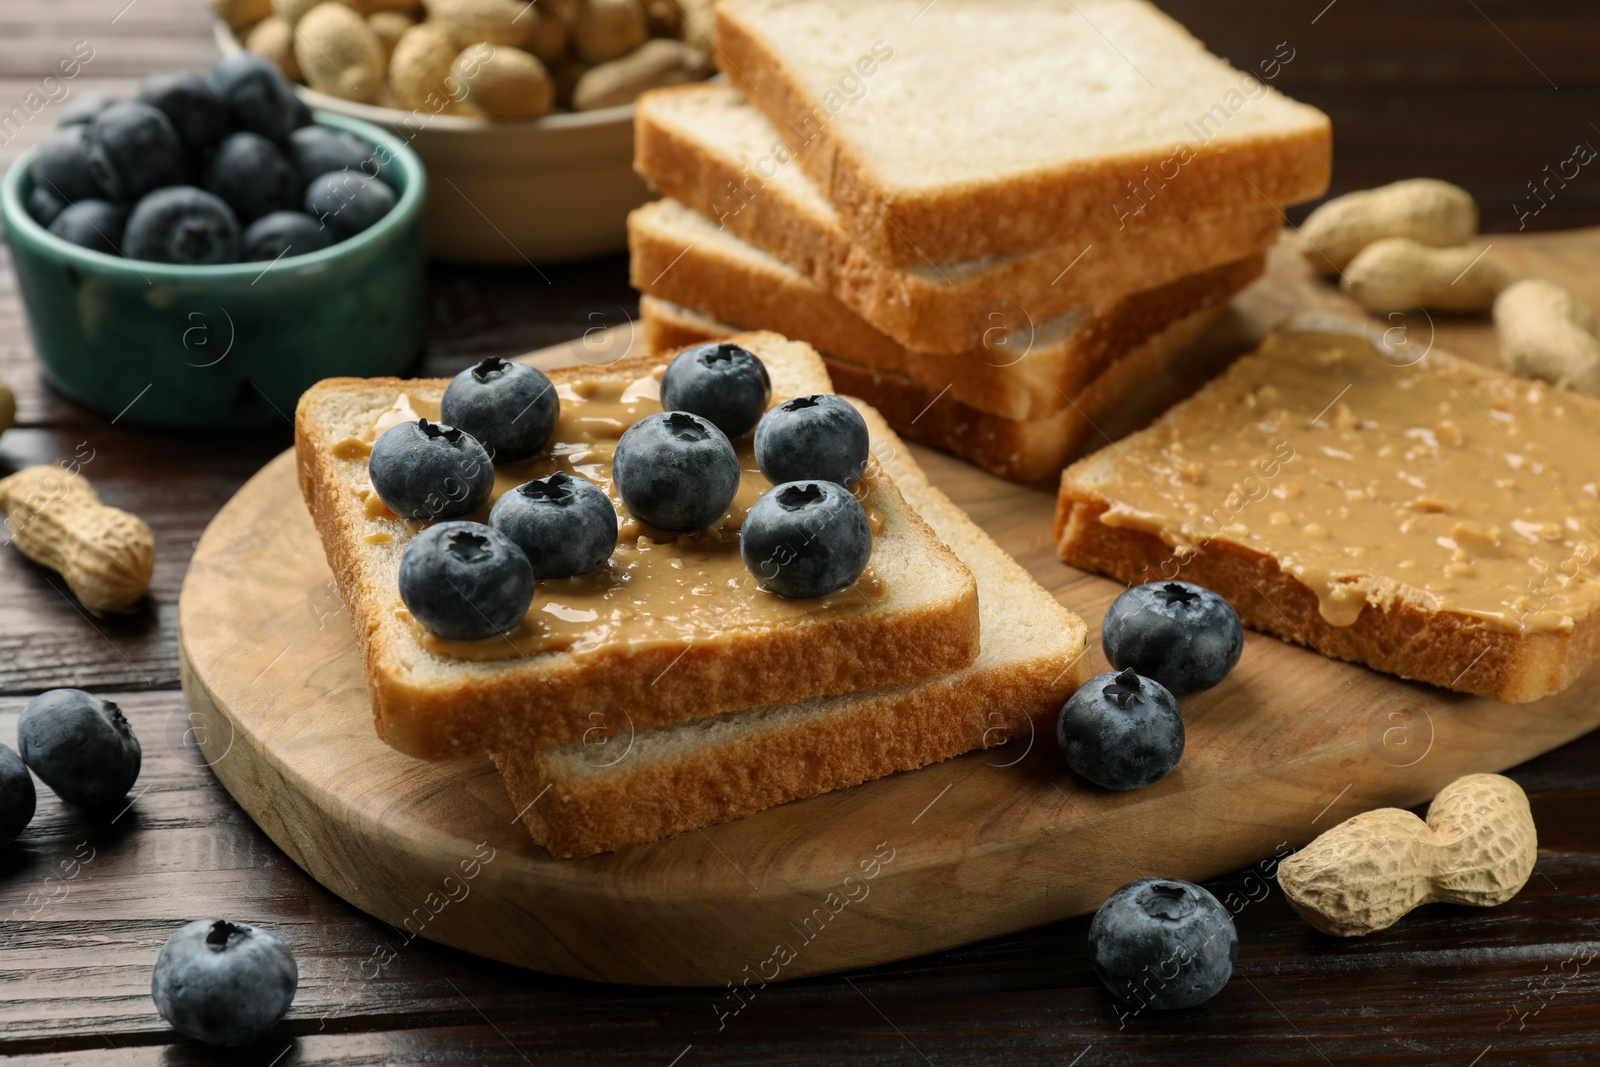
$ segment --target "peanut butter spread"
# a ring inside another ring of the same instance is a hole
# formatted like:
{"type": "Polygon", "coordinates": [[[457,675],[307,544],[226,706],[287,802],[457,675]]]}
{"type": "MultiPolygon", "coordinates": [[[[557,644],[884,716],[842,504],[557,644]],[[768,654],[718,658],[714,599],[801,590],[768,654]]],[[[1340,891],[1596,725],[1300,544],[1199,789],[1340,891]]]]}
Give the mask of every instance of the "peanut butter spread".
{"type": "Polygon", "coordinates": [[[1402,598],[1420,609],[1460,613],[1513,632],[1566,632],[1600,602],[1600,403],[1538,382],[1485,371],[1444,356],[1396,367],[1358,333],[1278,333],[1179,408],[1116,446],[1113,479],[1097,489],[1112,505],[1099,521],[1156,534],[1175,551],[1162,577],[1180,575],[1184,559],[1212,541],[1229,542],[1275,558],[1283,569],[1317,594],[1322,618],[1334,625],[1352,625],[1368,603],[1383,608],[1402,598]]]}
{"type": "MultiPolygon", "coordinates": [[[[569,579],[537,581],[530,611],[509,634],[477,641],[457,641],[437,637],[412,620],[395,593],[395,611],[410,622],[423,646],[441,656],[493,661],[560,650],[580,656],[621,649],[687,645],[716,639],[732,630],[784,622],[824,612],[848,615],[872,610],[886,595],[870,565],[854,585],[829,596],[807,600],[786,599],[761,588],[740,557],[738,532],[749,508],[770,486],[755,461],[750,433],[734,443],[744,474],[732,505],[718,523],[689,535],[652,528],[631,515],[611,482],[611,457],[618,439],[636,420],[662,409],[659,398],[660,367],[634,380],[583,380],[557,385],[561,414],[550,446],[539,457],[497,466],[490,503],[468,519],[485,522],[495,499],[518,485],[561,471],[588,479],[608,492],[619,514],[619,543],[609,562],[591,574],[569,579]]],[[[363,437],[339,441],[332,451],[346,459],[366,456],[378,434],[401,422],[438,417],[438,404],[402,394],[363,437]]],[[[374,528],[365,538],[408,540],[422,525],[400,521],[366,483],[357,488],[374,528]]],[[[884,525],[883,515],[871,506],[872,470],[855,488],[876,537],[884,525]]]]}

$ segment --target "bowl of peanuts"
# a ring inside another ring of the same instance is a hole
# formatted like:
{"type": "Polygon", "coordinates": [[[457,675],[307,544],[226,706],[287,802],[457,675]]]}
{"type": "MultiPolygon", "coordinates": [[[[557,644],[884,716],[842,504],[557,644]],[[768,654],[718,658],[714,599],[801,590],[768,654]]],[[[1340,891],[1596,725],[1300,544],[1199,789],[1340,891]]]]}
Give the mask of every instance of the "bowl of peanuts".
{"type": "Polygon", "coordinates": [[[218,42],[225,53],[245,49],[270,59],[294,82],[307,105],[375,123],[408,143],[425,164],[431,182],[424,213],[428,255],[462,263],[512,264],[577,259],[616,251],[626,247],[625,215],[651,195],[632,167],[634,98],[648,89],[698,80],[711,75],[711,0],[212,0],[218,42]]]}

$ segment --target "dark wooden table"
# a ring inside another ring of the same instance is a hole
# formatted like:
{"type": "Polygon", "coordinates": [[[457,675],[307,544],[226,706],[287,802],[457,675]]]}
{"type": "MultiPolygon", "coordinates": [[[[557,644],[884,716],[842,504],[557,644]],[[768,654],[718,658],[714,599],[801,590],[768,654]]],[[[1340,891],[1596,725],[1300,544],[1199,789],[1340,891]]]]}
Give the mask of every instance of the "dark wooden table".
{"type": "MultiPolygon", "coordinates": [[[[1531,795],[1542,841],[1536,874],[1516,901],[1494,910],[1431,906],[1376,938],[1342,943],[1315,934],[1293,915],[1274,886],[1247,870],[1213,881],[1212,892],[1251,897],[1237,916],[1242,948],[1234,982],[1201,1010],[1120,1021],[1088,966],[1084,918],[905,963],[766,989],[721,1030],[715,991],[614,988],[521,972],[398,935],[313,884],[260,833],[216,783],[193,746],[178,682],[174,630],[178,592],[192,547],[211,515],[258,466],[290,443],[289,427],[254,437],[193,438],[110,424],[58,397],[39,381],[11,271],[0,264],[0,374],[19,394],[20,424],[0,437],[0,471],[72,456],[84,442],[96,451],[91,477],[109,501],[142,515],[156,532],[158,551],[152,602],[134,617],[101,621],[84,616],[54,576],[0,549],[0,739],[12,740],[18,711],[31,695],[59,685],[92,688],[123,704],[143,741],[146,765],[129,810],[98,822],[44,794],[33,826],[0,859],[0,1053],[30,1064],[341,1063],[897,1063],[1072,1064],[1187,1063],[1600,1064],[1600,735],[1593,735],[1511,772],[1531,795]],[[160,945],[182,920],[217,915],[269,925],[296,950],[301,988],[290,1017],[256,1047],[224,1054],[173,1037],[148,1000],[150,969],[160,945]]],[[[1336,191],[1427,173],[1463,183],[1481,199],[1487,229],[1515,230],[1532,204],[1527,187],[1584,141],[1600,145],[1600,8],[1588,0],[1292,0],[1163,0],[1165,6],[1239,66],[1253,69],[1286,42],[1295,54],[1275,84],[1331,113],[1337,130],[1336,191]]],[[[96,52],[72,90],[126,94],[147,71],[206,65],[214,56],[202,0],[5,0],[0,5],[0,160],[7,163],[54,124],[50,108],[15,129],[3,117],[78,40],[96,52]]],[[[565,340],[597,322],[619,322],[635,308],[622,256],[531,271],[434,269],[424,373],[451,373],[484,354],[510,354],[565,340]]],[[[1582,171],[1523,224],[1544,230],[1600,222],[1600,172],[1582,171]]]]}

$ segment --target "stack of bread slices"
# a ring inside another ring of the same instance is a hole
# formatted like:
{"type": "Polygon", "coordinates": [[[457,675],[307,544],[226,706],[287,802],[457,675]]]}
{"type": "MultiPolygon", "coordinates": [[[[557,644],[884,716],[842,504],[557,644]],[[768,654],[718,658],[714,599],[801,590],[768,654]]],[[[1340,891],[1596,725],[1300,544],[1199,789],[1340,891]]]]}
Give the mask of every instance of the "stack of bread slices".
{"type": "Polygon", "coordinates": [[[1332,142],[1327,117],[1266,85],[1293,55],[1262,56],[1255,75],[1233,69],[1146,0],[719,0],[716,57],[727,81],[656,91],[638,101],[635,168],[667,198],[642,207],[629,220],[632,267],[647,343],[663,348],[751,329],[773,329],[821,349],[837,388],[875,404],[897,431],[1017,481],[1050,479],[1084,443],[1101,443],[1094,426],[1144,380],[1160,373],[1263,268],[1265,251],[1279,236],[1283,206],[1319,196],[1327,186],[1332,142]]]}

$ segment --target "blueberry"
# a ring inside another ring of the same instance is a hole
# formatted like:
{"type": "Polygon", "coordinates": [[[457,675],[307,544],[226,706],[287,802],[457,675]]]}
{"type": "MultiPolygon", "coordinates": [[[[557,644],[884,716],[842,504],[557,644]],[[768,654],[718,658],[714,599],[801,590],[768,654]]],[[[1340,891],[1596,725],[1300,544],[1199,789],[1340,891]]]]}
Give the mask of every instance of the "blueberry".
{"type": "Polygon", "coordinates": [[[661,412],[648,415],[627,429],[618,441],[613,457],[613,478],[619,493],[633,515],[648,524],[670,531],[688,532],[708,526],[724,515],[734,498],[741,475],[738,457],[727,437],[709,421],[688,412],[661,412]]]}
{"type": "Polygon", "coordinates": [[[56,131],[41,143],[31,166],[31,174],[37,187],[47,190],[66,203],[82,199],[104,198],[108,195],[96,178],[89,162],[88,130],[83,126],[71,126],[56,131]]]}
{"type": "Polygon", "coordinates": [[[369,176],[377,176],[382,172],[375,148],[349,132],[321,126],[311,125],[293,131],[288,138],[287,154],[297,174],[300,189],[305,190],[315,178],[330,172],[348,170],[369,176]]]}
{"type": "Polygon", "coordinates": [[[422,521],[454,518],[475,512],[487,502],[493,488],[494,468],[485,448],[471,435],[452,426],[423,419],[390,427],[375,443],[369,459],[369,475],[380,498],[398,517],[422,521]]]}
{"type": "Polygon", "coordinates": [[[101,112],[116,103],[113,98],[99,94],[86,94],[69,103],[63,110],[58,123],[59,127],[78,126],[86,126],[101,112]]]}
{"type": "Polygon", "coordinates": [[[151,996],[162,1018],[184,1035],[213,1045],[236,1046],[250,1043],[274,1026],[287,1012],[298,986],[298,969],[294,957],[280,939],[264,929],[222,920],[205,919],[186,924],[170,937],[159,954],[152,973],[151,996]]]}
{"type": "Polygon", "coordinates": [[[1240,659],[1244,636],[1238,614],[1225,599],[1208,589],[1187,582],[1167,581],[1130,587],[1115,600],[1104,617],[1102,643],[1104,653],[1114,668],[1131,668],[1143,676],[1158,681],[1176,696],[1185,696],[1211,688],[1223,680],[1240,659]]]}
{"type": "Polygon", "coordinates": [[[148,104],[130,102],[116,104],[100,113],[87,128],[87,159],[96,182],[115,200],[131,204],[153,190],[183,182],[187,177],[187,154],[178,133],[166,115],[148,104]]]}
{"type": "Polygon", "coordinates": [[[67,202],[43,186],[36,184],[30,189],[25,201],[25,206],[28,213],[39,225],[48,228],[54,220],[67,206],[67,202]]]}
{"type": "Polygon", "coordinates": [[[51,233],[72,243],[88,249],[118,256],[128,213],[124,207],[103,200],[86,199],[67,206],[55,218],[48,227],[51,233]]]}
{"type": "Polygon", "coordinates": [[[188,71],[152,74],[142,82],[135,99],[162,111],[173,125],[184,145],[192,152],[199,152],[218,144],[229,132],[230,124],[227,109],[214,85],[203,75],[188,71]]]}
{"type": "Polygon", "coordinates": [[[664,409],[689,411],[709,420],[731,439],[742,435],[756,425],[766,410],[771,394],[770,378],[764,364],[750,351],[734,343],[714,342],[691,347],[678,354],[668,366],[661,380],[661,402],[664,409]]]}
{"type": "Polygon", "coordinates": [[[511,539],[492,527],[474,522],[455,521],[436,524],[422,531],[407,545],[401,563],[398,582],[402,600],[418,622],[428,630],[446,639],[477,640],[508,632],[525,616],[531,603],[535,580],[529,560],[511,539]]]}
{"type": "Polygon", "coordinates": [[[299,102],[291,86],[275,65],[262,57],[245,50],[222,57],[212,68],[209,78],[221,98],[233,128],[259,134],[278,144],[285,144],[291,131],[302,125],[299,102]]]}
{"type": "Polygon", "coordinates": [[[746,566],[764,588],[789,598],[813,598],[833,593],[854,583],[864,570],[872,553],[872,533],[863,507],[848,490],[833,481],[794,481],[775,486],[757,500],[746,515],[740,534],[740,551],[746,566]]]}
{"type": "Polygon", "coordinates": [[[55,689],[33,698],[25,707],[18,723],[18,750],[23,762],[66,803],[89,808],[121,801],[137,779],[141,764],[141,747],[118,705],[77,689],[55,689]]]}
{"type": "Polygon", "coordinates": [[[0,850],[17,838],[30,822],[36,810],[36,791],[27,767],[18,755],[7,746],[0,745],[0,850]]]}
{"type": "Polygon", "coordinates": [[[206,169],[205,188],[227,202],[241,222],[248,223],[273,212],[294,209],[297,201],[297,182],[294,171],[286,156],[275,144],[258,134],[241,132],[229,135],[221,144],[206,169]]]}
{"type": "Polygon", "coordinates": [[[569,578],[590,573],[606,562],[615,548],[618,535],[618,517],[610,498],[596,484],[558,471],[547,478],[528,482],[502,495],[490,512],[489,524],[509,538],[527,555],[535,579],[569,578]]]}
{"type": "Polygon", "coordinates": [[[131,259],[187,264],[217,264],[238,262],[240,247],[239,225],[232,211],[224,201],[212,194],[190,186],[173,186],[150,193],[136,204],[128,220],[123,239],[124,254],[131,259]]]}
{"type": "Polygon", "coordinates": [[[334,171],[314,178],[306,190],[304,202],[306,211],[328,225],[342,237],[349,237],[364,231],[382,219],[394,207],[396,200],[393,190],[380,179],[351,171],[334,171]]]}
{"type": "Polygon", "coordinates": [[[441,419],[470,433],[483,443],[497,462],[510,462],[534,456],[544,448],[553,434],[560,411],[559,398],[547,375],[532,367],[493,356],[454,376],[441,400],[441,419]]]}
{"type": "Polygon", "coordinates": [[[1100,674],[1078,689],[1065,704],[1057,721],[1057,740],[1069,767],[1077,774],[1105,788],[1123,790],[1142,788],[1162,779],[1176,767],[1184,750],[1185,732],[1174,697],[1158,682],[1138,676],[1133,670],[1100,674]]]}
{"type": "Polygon", "coordinates": [[[1236,929],[1228,911],[1205,888],[1177,879],[1145,878],[1123,885],[1106,899],[1091,922],[1088,938],[1092,964],[1099,979],[1113,995],[1126,1004],[1163,1010],[1180,1009],[1199,1005],[1218,993],[1231,977],[1239,946],[1236,929]]]}
{"type": "Polygon", "coordinates": [[[771,483],[817,479],[832,481],[849,488],[863,475],[868,461],[869,436],[864,418],[846,401],[833,393],[794,398],[765,413],[757,426],[754,440],[755,456],[763,474],[771,483]]]}
{"type": "Polygon", "coordinates": [[[324,249],[330,245],[330,233],[315,219],[299,211],[275,211],[258,219],[247,227],[242,238],[241,260],[246,262],[257,261],[270,261],[291,256],[304,255],[324,249]]]}

